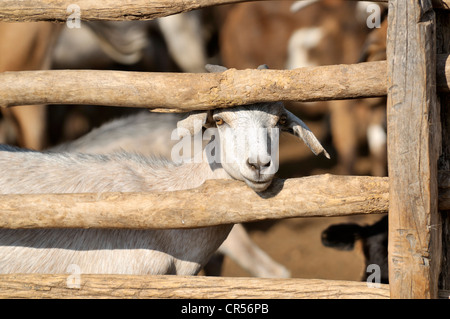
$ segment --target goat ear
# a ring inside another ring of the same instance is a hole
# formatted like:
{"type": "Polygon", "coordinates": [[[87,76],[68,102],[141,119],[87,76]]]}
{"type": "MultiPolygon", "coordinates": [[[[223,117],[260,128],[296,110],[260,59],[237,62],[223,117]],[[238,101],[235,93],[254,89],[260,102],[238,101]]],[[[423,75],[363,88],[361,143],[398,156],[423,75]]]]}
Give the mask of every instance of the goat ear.
{"type": "Polygon", "coordinates": [[[211,127],[210,111],[194,111],[187,114],[184,118],[177,122],[177,129],[184,129],[189,131],[191,135],[194,135],[201,131],[203,127],[211,127]]]}
{"type": "Polygon", "coordinates": [[[330,160],[330,156],[320,143],[311,130],[307,127],[305,123],[293,114],[286,110],[287,120],[284,126],[285,130],[298,137],[300,137],[311,150],[315,155],[322,153],[330,160]]]}

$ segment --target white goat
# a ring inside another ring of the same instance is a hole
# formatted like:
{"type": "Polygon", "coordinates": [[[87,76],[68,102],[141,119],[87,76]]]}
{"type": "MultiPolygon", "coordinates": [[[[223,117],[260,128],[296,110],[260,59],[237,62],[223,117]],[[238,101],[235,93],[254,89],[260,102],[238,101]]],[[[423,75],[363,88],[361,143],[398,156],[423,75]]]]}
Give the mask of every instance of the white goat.
{"type": "MultiPolygon", "coordinates": [[[[107,123],[76,140],[53,147],[51,151],[63,152],[61,151],[101,154],[105,154],[119,151],[134,152],[148,156],[161,156],[165,158],[170,158],[172,149],[177,141],[171,139],[171,134],[176,127],[176,122],[182,119],[182,114],[172,113],[165,114],[145,112],[145,111],[107,123]]],[[[213,258],[217,259],[206,265],[205,272],[209,275],[220,276],[222,265],[223,255],[226,255],[251,274],[257,277],[276,278],[280,277],[285,278],[290,277],[290,272],[282,265],[276,262],[253,242],[242,224],[236,224],[213,258]]]]}
{"type": "Polygon", "coordinates": [[[179,141],[171,139],[171,132],[176,129],[177,123],[186,115],[181,113],[152,113],[147,111],[143,111],[108,122],[77,139],[53,147],[47,150],[54,152],[71,152],[101,154],[106,154],[121,151],[132,153],[138,153],[147,156],[156,156],[170,159],[172,147],[179,141]]]}
{"type": "MultiPolygon", "coordinates": [[[[194,125],[195,120],[200,120],[204,126],[217,126],[218,134],[215,138],[220,151],[219,163],[212,161],[210,153],[205,152],[201,163],[176,164],[166,160],[159,160],[129,153],[120,153],[101,155],[74,153],[37,152],[6,146],[0,146],[0,194],[36,193],[130,192],[171,191],[198,187],[207,179],[232,178],[244,181],[257,192],[264,191],[271,183],[274,177],[273,162],[265,147],[246,147],[256,145],[262,146],[260,140],[271,137],[271,132],[263,132],[260,128],[288,131],[302,138],[315,154],[323,153],[329,156],[315,137],[302,121],[286,110],[281,102],[273,103],[264,103],[210,111],[195,112],[179,122],[179,126],[196,133],[202,129],[194,125]],[[238,134],[249,129],[256,134],[238,134]]],[[[148,274],[167,274],[194,275],[201,269],[229,234],[232,224],[194,229],[145,230],[75,229],[42,229],[0,230],[0,273],[64,273],[71,264],[76,264],[83,273],[148,274]]]]}
{"type": "Polygon", "coordinates": [[[63,67],[89,68],[92,64],[104,66],[109,64],[113,61],[125,65],[132,65],[146,59],[152,60],[153,54],[158,56],[157,60],[160,64],[164,50],[151,34],[156,29],[160,30],[167,46],[168,52],[181,70],[185,72],[203,72],[207,57],[205,40],[203,36],[200,11],[192,11],[146,21],[85,21],[82,28],[64,28],[54,50],[53,59],[54,66],[63,67]]]}

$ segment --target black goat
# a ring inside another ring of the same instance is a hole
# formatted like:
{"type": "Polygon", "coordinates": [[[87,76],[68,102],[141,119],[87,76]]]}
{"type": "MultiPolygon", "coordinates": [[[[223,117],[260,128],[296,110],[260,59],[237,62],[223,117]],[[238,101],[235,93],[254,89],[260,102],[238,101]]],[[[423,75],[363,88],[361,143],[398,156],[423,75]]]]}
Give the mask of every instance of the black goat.
{"type": "Polygon", "coordinates": [[[367,267],[374,264],[380,266],[380,283],[388,283],[388,217],[386,215],[373,225],[363,226],[353,223],[340,224],[332,225],[322,232],[322,244],[327,247],[330,247],[341,250],[352,250],[356,240],[361,240],[363,245],[363,252],[365,257],[366,267],[366,271],[363,279],[365,282],[368,278],[367,267]]]}

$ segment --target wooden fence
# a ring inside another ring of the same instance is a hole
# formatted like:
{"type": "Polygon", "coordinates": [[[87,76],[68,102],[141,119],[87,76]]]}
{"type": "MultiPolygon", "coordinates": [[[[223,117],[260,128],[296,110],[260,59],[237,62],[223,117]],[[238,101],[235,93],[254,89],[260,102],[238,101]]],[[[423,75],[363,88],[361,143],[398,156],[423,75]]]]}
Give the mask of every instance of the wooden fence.
{"type": "MultiPolygon", "coordinates": [[[[0,275],[0,297],[83,297],[292,298],[388,298],[429,298],[448,297],[450,288],[450,273],[448,269],[450,254],[450,217],[445,211],[450,209],[450,100],[448,95],[450,79],[450,43],[449,0],[389,0],[387,61],[380,62],[308,68],[289,71],[271,70],[229,70],[222,74],[164,74],[103,71],[49,71],[7,72],[0,75],[0,105],[6,106],[43,103],[50,104],[92,104],[160,108],[164,111],[181,111],[229,106],[257,102],[283,100],[306,101],[355,98],[387,95],[389,178],[320,175],[302,178],[275,181],[273,196],[264,200],[238,181],[212,181],[197,189],[169,193],[8,195],[0,195],[0,228],[81,227],[152,228],[196,227],[277,218],[381,213],[389,211],[389,285],[369,289],[365,283],[319,280],[236,278],[210,278],[165,276],[82,275],[82,289],[69,288],[66,284],[67,275],[0,275]],[[222,202],[213,212],[206,204],[211,197],[222,202]],[[251,202],[258,202],[258,212],[252,208],[251,202]],[[178,209],[184,197],[183,215],[178,209]],[[144,202],[152,202],[152,211],[148,209],[144,202]],[[169,210],[173,213],[163,220],[169,210]],[[94,80],[95,90],[90,89],[94,80]]],[[[164,1],[137,0],[132,2],[79,0],[83,20],[150,19],[212,5],[239,2],[234,0],[164,1]]],[[[0,4],[0,21],[66,21],[66,8],[72,1],[40,0],[3,0],[0,4]]]]}

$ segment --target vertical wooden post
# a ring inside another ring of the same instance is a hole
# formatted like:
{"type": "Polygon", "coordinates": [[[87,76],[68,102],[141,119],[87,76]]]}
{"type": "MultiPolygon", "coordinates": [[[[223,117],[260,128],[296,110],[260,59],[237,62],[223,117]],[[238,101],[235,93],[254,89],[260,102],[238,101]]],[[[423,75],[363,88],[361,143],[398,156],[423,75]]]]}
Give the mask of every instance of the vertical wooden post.
{"type": "Polygon", "coordinates": [[[437,171],[440,138],[439,111],[436,93],[436,63],[435,14],[430,0],[389,0],[389,23],[387,50],[388,72],[388,159],[390,184],[389,233],[389,275],[391,298],[437,298],[438,288],[438,279],[441,255],[441,230],[437,205],[438,196],[437,171]]]}

